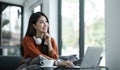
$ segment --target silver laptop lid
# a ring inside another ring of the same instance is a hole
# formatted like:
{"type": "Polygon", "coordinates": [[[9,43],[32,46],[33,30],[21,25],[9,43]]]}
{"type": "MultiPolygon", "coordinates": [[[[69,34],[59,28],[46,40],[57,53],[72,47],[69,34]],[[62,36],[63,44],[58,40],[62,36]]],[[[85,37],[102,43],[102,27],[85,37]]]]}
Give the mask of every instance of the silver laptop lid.
{"type": "Polygon", "coordinates": [[[87,68],[85,67],[89,68],[93,67],[97,67],[98,63],[99,63],[99,59],[100,59],[103,48],[101,47],[88,47],[85,55],[82,61],[80,68],[87,68]]]}

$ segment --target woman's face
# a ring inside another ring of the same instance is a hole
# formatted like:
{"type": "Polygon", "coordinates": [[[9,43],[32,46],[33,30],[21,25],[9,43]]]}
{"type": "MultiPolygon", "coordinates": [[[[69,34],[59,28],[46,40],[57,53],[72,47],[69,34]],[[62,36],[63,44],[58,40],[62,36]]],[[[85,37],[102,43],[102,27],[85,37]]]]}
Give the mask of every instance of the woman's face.
{"type": "Polygon", "coordinates": [[[36,32],[44,33],[47,32],[49,25],[47,21],[46,17],[42,16],[39,18],[38,19],[35,25],[34,23],[33,25],[36,30],[36,32]]]}

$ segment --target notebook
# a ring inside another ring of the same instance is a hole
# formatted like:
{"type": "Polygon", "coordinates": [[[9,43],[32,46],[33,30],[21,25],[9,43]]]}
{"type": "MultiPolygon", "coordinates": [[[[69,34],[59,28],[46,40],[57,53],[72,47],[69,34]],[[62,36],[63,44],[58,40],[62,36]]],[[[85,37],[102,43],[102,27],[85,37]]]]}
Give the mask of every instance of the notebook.
{"type": "Polygon", "coordinates": [[[101,59],[101,55],[103,48],[101,47],[88,47],[85,55],[80,65],[81,66],[75,66],[75,68],[88,68],[97,67],[99,63],[100,57],[101,59]]]}

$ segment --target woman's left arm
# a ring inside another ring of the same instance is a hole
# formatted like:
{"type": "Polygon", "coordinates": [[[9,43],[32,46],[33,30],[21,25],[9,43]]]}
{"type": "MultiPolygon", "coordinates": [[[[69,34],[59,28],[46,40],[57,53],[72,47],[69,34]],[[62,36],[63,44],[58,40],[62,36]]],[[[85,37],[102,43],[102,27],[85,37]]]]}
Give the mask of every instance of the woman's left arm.
{"type": "Polygon", "coordinates": [[[48,51],[50,53],[48,53],[50,57],[57,59],[58,59],[58,47],[54,39],[52,38],[51,37],[51,42],[52,50],[48,51]]]}
{"type": "Polygon", "coordinates": [[[47,33],[45,33],[44,36],[44,38],[48,46],[48,54],[51,58],[56,59],[58,58],[58,50],[57,45],[54,39],[47,33]]]}

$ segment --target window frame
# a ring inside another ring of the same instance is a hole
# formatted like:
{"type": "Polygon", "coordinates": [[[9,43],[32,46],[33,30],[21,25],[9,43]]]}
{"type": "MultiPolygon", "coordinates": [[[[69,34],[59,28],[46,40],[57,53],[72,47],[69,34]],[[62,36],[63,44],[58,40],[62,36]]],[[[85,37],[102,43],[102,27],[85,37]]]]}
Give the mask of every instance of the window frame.
{"type": "MultiPolygon", "coordinates": [[[[79,21],[80,19],[79,26],[79,58],[83,57],[84,55],[84,0],[79,0],[79,21]]],[[[60,56],[61,55],[62,47],[62,34],[61,36],[62,32],[61,34],[62,30],[62,19],[61,14],[62,4],[62,0],[58,0],[58,50],[59,48],[58,52],[60,56]]]]}

